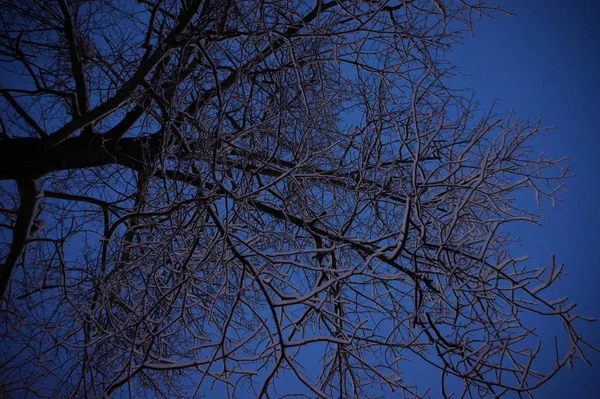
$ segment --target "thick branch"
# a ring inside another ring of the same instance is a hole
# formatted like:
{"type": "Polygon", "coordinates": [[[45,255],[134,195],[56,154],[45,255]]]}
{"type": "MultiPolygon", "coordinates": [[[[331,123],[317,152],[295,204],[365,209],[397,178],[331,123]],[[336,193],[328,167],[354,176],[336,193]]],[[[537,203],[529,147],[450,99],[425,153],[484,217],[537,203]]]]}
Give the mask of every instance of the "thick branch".
{"type": "Polygon", "coordinates": [[[7,89],[5,89],[0,83],[0,93],[26,122],[34,129],[39,136],[43,138],[47,137],[46,133],[29,114],[17,101],[10,93],[7,89]]]}
{"type": "Polygon", "coordinates": [[[114,96],[82,116],[75,118],[52,134],[50,138],[50,142],[52,146],[57,146],[72,135],[78,130],[105,117],[120,107],[129,100],[135,89],[144,82],[145,78],[160,61],[168,54],[177,38],[188,26],[202,2],[199,0],[194,0],[187,11],[179,16],[176,26],[165,41],[154,52],[143,59],[134,75],[116,92],[114,96]]]}
{"type": "Polygon", "coordinates": [[[38,181],[34,180],[23,181],[19,180],[17,184],[21,201],[18,212],[13,234],[10,250],[6,259],[5,263],[0,265],[0,302],[4,297],[5,292],[8,287],[14,267],[22,254],[26,244],[36,212],[38,201],[41,195],[41,189],[38,181]]]}
{"type": "MultiPolygon", "coordinates": [[[[88,91],[86,83],[83,64],[79,48],[83,44],[77,42],[76,32],[71,20],[71,13],[65,0],[60,0],[59,4],[64,17],[64,34],[68,42],[69,53],[72,72],[76,90],[76,101],[74,109],[74,113],[78,117],[88,112],[89,106],[88,91]]],[[[90,134],[94,133],[93,123],[84,128],[85,134],[90,134]]]]}
{"type": "Polygon", "coordinates": [[[95,135],[91,137],[73,137],[52,148],[44,140],[28,138],[17,138],[3,140],[0,146],[0,180],[10,180],[35,179],[52,172],[103,166],[111,164],[120,164],[137,169],[144,159],[153,159],[161,149],[161,132],[152,135],[141,137],[109,140],[105,140],[101,135],[95,135]]]}

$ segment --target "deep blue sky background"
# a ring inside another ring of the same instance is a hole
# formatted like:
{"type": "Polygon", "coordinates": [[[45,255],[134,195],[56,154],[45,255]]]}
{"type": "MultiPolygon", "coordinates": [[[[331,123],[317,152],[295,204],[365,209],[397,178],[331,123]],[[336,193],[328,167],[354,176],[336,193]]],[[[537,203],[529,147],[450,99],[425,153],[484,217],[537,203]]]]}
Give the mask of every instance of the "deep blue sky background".
{"type": "MultiPolygon", "coordinates": [[[[531,255],[531,266],[548,264],[549,254],[556,254],[557,263],[564,263],[567,276],[561,280],[552,293],[558,297],[566,295],[578,303],[578,313],[600,318],[600,128],[600,0],[509,0],[502,3],[504,7],[513,10],[516,16],[496,15],[493,19],[480,21],[475,27],[474,36],[464,38],[464,45],[455,47],[451,57],[468,76],[464,80],[465,86],[474,88],[484,109],[496,99],[500,101],[496,111],[505,112],[512,108],[523,118],[536,119],[545,113],[547,125],[557,125],[557,129],[535,143],[536,149],[557,156],[567,155],[571,158],[576,176],[568,181],[568,191],[563,194],[563,201],[554,208],[546,207],[542,210],[548,215],[542,227],[517,227],[516,232],[522,237],[522,244],[515,248],[515,255],[531,255]]],[[[593,366],[588,368],[581,362],[576,362],[574,370],[565,369],[547,386],[540,388],[536,396],[540,398],[600,398],[600,355],[594,354],[591,358],[593,366]]],[[[600,323],[580,323],[580,331],[595,344],[600,346],[600,323]]],[[[559,330],[555,324],[543,324],[541,330],[545,337],[559,330]]]]}
{"type": "MultiPolygon", "coordinates": [[[[536,149],[557,156],[567,155],[572,159],[575,176],[568,183],[568,191],[563,194],[564,200],[554,208],[546,207],[542,210],[548,215],[542,227],[519,226],[514,231],[521,235],[522,245],[514,247],[515,255],[531,255],[531,267],[547,264],[550,254],[554,253],[558,262],[565,264],[566,278],[562,279],[552,292],[556,297],[567,295],[578,303],[577,312],[600,319],[600,130],[600,13],[600,0],[507,0],[502,2],[506,8],[515,11],[516,17],[498,14],[492,19],[485,19],[476,24],[473,37],[465,37],[463,46],[457,46],[450,57],[467,77],[455,80],[453,84],[475,89],[477,98],[485,109],[498,99],[497,111],[502,113],[514,108],[518,116],[534,120],[545,113],[547,125],[557,125],[557,129],[536,142],[536,149]]],[[[583,399],[600,398],[600,354],[591,354],[592,368],[576,361],[574,370],[566,369],[559,373],[552,382],[535,393],[537,398],[583,399]]],[[[596,345],[600,347],[600,322],[579,324],[580,332],[596,345]]],[[[554,323],[540,325],[543,338],[551,338],[554,333],[561,334],[560,327],[554,323]]],[[[436,398],[440,391],[435,385],[430,395],[436,398]]],[[[424,374],[422,382],[430,378],[424,374]]],[[[385,397],[396,398],[395,393],[385,397]]]]}

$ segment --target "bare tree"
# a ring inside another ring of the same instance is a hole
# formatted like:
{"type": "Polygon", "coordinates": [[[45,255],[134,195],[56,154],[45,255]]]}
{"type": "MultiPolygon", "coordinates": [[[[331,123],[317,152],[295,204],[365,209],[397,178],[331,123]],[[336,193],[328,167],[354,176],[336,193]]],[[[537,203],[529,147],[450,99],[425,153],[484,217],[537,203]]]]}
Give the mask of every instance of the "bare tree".
{"type": "Polygon", "coordinates": [[[468,96],[447,86],[453,69],[444,54],[474,20],[496,9],[482,1],[450,0],[237,0],[2,0],[0,58],[5,74],[1,105],[0,170],[1,257],[0,388],[7,396],[88,397],[194,397],[219,388],[229,397],[373,397],[383,386],[409,397],[428,396],[418,383],[404,377],[406,369],[425,366],[440,370],[440,388],[432,396],[479,397],[514,392],[526,395],[575,358],[585,358],[586,343],[574,329],[573,305],[546,297],[544,292],[562,273],[553,256],[548,267],[533,269],[508,253],[511,237],[504,226],[515,221],[537,223],[540,215],[513,200],[515,191],[530,190],[541,201],[554,200],[568,172],[568,161],[539,157],[528,147],[530,138],[544,131],[543,125],[483,111],[468,96]],[[564,350],[549,342],[550,352],[557,351],[554,368],[538,364],[540,349],[533,330],[523,321],[529,312],[561,320],[569,343],[564,350]]]}

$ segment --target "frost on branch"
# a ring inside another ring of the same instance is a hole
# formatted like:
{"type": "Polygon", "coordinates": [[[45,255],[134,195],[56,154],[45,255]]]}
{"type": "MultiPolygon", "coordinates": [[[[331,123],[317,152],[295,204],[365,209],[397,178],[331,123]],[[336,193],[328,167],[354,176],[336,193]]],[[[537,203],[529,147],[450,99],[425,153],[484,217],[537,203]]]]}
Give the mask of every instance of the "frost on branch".
{"type": "Polygon", "coordinates": [[[547,267],[537,269],[509,252],[511,222],[539,223],[541,215],[513,199],[526,191],[540,204],[555,200],[569,172],[567,161],[533,153],[531,139],[546,132],[543,124],[483,110],[460,91],[447,87],[452,70],[444,54],[477,17],[495,10],[490,4],[459,1],[284,1],[58,1],[53,3],[4,1],[2,64],[21,76],[2,88],[0,151],[0,261],[5,288],[0,304],[0,389],[10,396],[87,397],[287,397],[372,397],[393,389],[406,397],[499,396],[506,392],[528,393],[575,358],[585,359],[588,343],[576,332],[574,306],[565,298],[555,299],[546,293],[563,271],[553,258],[547,267]],[[562,322],[568,347],[538,341],[525,316],[534,313],[562,322]],[[440,386],[426,387],[409,373],[417,366],[440,376],[440,386]],[[554,369],[537,361],[547,349],[556,360],[554,369]]]}

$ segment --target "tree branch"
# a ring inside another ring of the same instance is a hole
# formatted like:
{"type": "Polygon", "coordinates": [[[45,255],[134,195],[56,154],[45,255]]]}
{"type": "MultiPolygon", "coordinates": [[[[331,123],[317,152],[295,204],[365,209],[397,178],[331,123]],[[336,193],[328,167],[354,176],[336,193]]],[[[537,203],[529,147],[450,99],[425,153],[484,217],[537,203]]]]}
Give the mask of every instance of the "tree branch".
{"type": "Polygon", "coordinates": [[[9,91],[0,84],[0,92],[2,95],[17,112],[36,132],[41,138],[47,138],[48,136],[47,134],[37,123],[29,114],[17,101],[10,93],[9,91]]]}
{"type": "Polygon", "coordinates": [[[0,264],[0,301],[3,300],[5,292],[8,288],[13,271],[16,264],[23,252],[31,230],[38,204],[39,198],[41,197],[42,191],[37,180],[30,180],[26,181],[18,180],[17,184],[19,195],[21,200],[13,233],[12,241],[8,255],[4,264],[0,264]]]}

